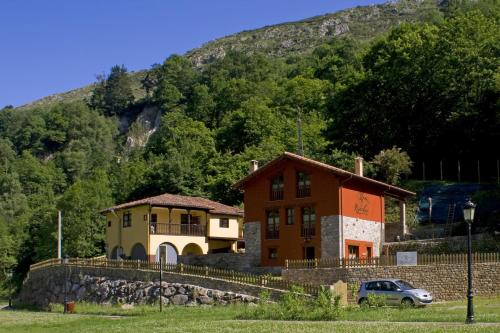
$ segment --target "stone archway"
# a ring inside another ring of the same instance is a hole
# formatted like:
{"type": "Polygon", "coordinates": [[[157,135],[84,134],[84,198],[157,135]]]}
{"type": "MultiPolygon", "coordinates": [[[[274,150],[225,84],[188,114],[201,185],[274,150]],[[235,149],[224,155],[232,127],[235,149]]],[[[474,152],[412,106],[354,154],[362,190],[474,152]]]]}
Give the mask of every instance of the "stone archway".
{"type": "Polygon", "coordinates": [[[145,261],[147,260],[147,256],[146,251],[144,247],[141,243],[136,243],[132,248],[131,255],[131,259],[134,260],[140,260],[145,261]]]}
{"type": "Polygon", "coordinates": [[[182,252],[182,255],[188,255],[190,254],[199,255],[203,254],[203,252],[200,246],[194,243],[188,243],[184,248],[182,252]]]}

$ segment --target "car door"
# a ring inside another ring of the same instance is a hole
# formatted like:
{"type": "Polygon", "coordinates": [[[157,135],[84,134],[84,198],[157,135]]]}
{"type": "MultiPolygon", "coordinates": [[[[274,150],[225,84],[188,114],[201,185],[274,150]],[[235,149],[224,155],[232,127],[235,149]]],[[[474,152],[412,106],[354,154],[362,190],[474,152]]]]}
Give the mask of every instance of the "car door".
{"type": "Polygon", "coordinates": [[[401,301],[401,292],[398,291],[398,287],[391,281],[382,281],[381,284],[381,294],[385,295],[386,297],[387,305],[399,305],[401,301]]]}

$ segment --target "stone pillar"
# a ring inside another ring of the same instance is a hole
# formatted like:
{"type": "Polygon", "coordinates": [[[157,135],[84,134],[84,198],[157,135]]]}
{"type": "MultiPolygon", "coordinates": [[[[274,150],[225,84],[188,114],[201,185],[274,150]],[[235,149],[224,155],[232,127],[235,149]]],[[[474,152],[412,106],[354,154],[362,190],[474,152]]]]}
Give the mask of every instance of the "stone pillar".
{"type": "Polygon", "coordinates": [[[340,255],[339,250],[340,252],[339,242],[341,242],[340,237],[340,232],[339,215],[334,215],[330,216],[321,216],[321,258],[338,258],[340,255]]]}
{"type": "Polygon", "coordinates": [[[245,252],[245,256],[251,258],[252,265],[260,266],[261,262],[261,226],[260,222],[245,222],[244,225],[245,252]]]}
{"type": "Polygon", "coordinates": [[[406,205],[405,201],[401,200],[400,202],[399,200],[400,212],[400,222],[402,235],[400,235],[404,238],[406,234],[408,234],[407,226],[406,221],[406,205]]]}

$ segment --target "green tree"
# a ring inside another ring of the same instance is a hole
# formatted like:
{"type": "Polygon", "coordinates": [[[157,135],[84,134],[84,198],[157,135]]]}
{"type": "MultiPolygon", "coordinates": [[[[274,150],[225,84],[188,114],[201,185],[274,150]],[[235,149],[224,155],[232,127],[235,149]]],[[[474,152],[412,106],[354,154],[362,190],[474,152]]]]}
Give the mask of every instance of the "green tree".
{"type": "Polygon", "coordinates": [[[126,68],[122,65],[116,65],[111,68],[110,74],[107,76],[99,76],[91,97],[88,104],[93,108],[101,111],[108,116],[119,115],[127,111],[129,107],[134,100],[134,96],[132,88],[132,84],[126,68]]]}
{"type": "Polygon", "coordinates": [[[399,181],[402,175],[407,175],[411,173],[412,162],[408,154],[400,148],[394,147],[393,148],[380,151],[380,153],[375,156],[371,162],[375,168],[377,173],[389,184],[397,184],[399,181]]]}

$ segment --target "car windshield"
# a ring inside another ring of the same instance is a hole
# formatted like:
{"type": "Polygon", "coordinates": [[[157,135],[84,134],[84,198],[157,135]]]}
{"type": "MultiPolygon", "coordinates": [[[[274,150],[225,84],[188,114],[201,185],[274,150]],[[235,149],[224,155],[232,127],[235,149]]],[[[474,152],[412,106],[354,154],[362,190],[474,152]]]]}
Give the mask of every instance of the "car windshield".
{"type": "Polygon", "coordinates": [[[401,287],[404,290],[417,289],[414,287],[409,283],[405,281],[401,280],[396,280],[398,281],[395,281],[397,285],[401,287]]]}

